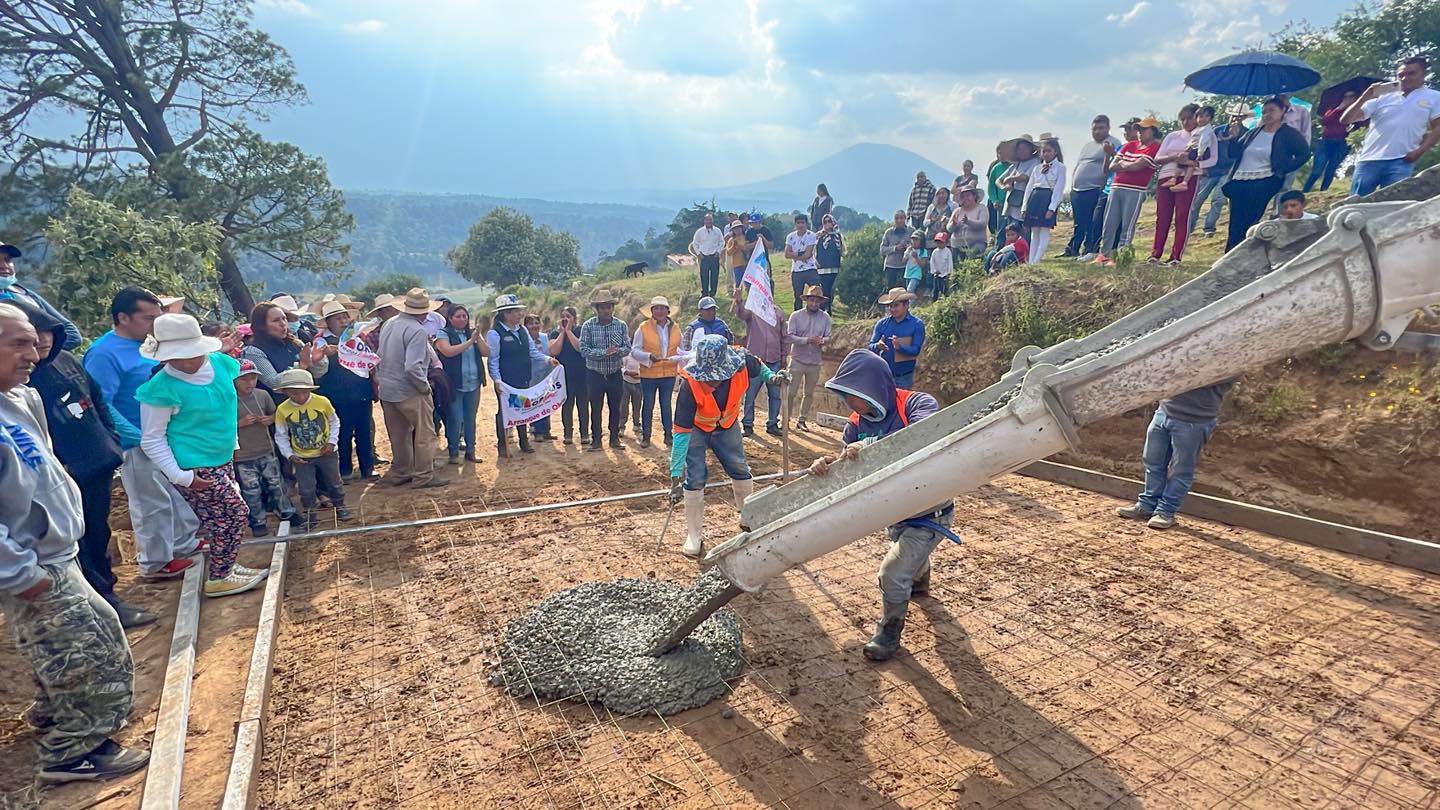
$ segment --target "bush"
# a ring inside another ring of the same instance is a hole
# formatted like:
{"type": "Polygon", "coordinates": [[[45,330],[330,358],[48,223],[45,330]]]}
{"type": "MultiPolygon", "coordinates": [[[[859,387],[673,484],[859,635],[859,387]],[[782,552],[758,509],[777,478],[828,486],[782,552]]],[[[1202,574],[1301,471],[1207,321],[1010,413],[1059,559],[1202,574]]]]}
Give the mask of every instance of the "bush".
{"type": "Polygon", "coordinates": [[[1045,349],[1067,339],[1085,336],[1090,330],[1090,324],[1068,321],[1055,315],[1046,308],[1040,296],[1027,289],[1023,289],[1012,296],[1006,296],[1003,300],[1003,309],[996,331],[1004,342],[1002,353],[1007,355],[1030,344],[1045,349]]]}
{"type": "Polygon", "coordinates": [[[1281,379],[1269,391],[1260,406],[1260,416],[1263,422],[1276,423],[1281,421],[1296,411],[1301,404],[1304,397],[1303,389],[1286,379],[1281,379]]]}
{"type": "Polygon", "coordinates": [[[885,292],[884,269],[879,250],[885,228],[879,224],[872,223],[852,233],[845,234],[845,252],[834,289],[835,303],[840,310],[851,315],[861,315],[871,312],[876,306],[877,299],[885,292]]]}

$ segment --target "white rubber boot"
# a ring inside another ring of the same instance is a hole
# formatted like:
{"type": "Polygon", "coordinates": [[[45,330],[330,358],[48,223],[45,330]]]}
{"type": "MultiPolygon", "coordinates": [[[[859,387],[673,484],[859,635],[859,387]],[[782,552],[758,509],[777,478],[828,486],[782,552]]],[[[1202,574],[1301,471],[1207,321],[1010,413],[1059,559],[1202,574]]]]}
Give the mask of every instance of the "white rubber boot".
{"type": "Polygon", "coordinates": [[[754,483],[753,479],[748,479],[744,480],[736,480],[732,481],[732,487],[735,506],[737,510],[741,509],[746,498],[747,498],[754,492],[754,483]]]}
{"type": "Polygon", "coordinates": [[[683,494],[684,499],[687,536],[682,548],[682,553],[691,558],[699,558],[703,551],[704,495],[703,491],[695,491],[685,490],[683,494]]]}

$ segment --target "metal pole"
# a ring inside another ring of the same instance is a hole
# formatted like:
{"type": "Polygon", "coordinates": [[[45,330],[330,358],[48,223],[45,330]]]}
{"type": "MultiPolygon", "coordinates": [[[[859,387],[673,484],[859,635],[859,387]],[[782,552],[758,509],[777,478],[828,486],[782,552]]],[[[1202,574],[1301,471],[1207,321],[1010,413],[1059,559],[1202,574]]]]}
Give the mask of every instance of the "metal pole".
{"type": "MultiPolygon", "coordinates": [[[[668,488],[628,494],[539,505],[406,521],[397,521],[365,526],[347,527],[284,537],[273,537],[258,538],[242,542],[241,546],[260,545],[272,545],[279,542],[299,542],[350,536],[378,532],[403,530],[470,521],[517,517],[557,510],[640,500],[669,494],[668,488]]],[[[755,477],[751,480],[760,481],[774,480],[782,477],[778,472],[755,477]]],[[[732,481],[726,480],[707,484],[707,489],[732,485],[732,481]]]]}

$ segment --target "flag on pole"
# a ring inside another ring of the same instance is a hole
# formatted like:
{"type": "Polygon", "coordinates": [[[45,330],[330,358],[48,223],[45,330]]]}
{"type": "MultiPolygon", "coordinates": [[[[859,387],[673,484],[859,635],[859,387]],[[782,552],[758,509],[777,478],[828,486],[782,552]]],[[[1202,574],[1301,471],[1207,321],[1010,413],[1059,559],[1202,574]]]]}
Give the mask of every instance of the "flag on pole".
{"type": "Polygon", "coordinates": [[[770,268],[763,241],[757,238],[755,248],[743,276],[742,282],[751,286],[744,301],[744,307],[759,317],[769,325],[774,326],[779,322],[780,312],[774,300],[770,277],[770,268]]]}

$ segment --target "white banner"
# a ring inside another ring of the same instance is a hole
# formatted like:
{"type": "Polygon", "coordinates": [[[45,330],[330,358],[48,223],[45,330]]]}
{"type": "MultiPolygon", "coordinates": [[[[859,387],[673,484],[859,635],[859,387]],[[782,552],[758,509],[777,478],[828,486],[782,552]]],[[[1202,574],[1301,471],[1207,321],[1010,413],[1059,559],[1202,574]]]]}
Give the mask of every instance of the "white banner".
{"type": "Polygon", "coordinates": [[[567,397],[563,366],[556,366],[544,380],[525,389],[515,389],[496,379],[495,384],[500,392],[500,399],[505,428],[531,423],[559,411],[567,397]]]}
{"type": "MultiPolygon", "coordinates": [[[[363,378],[368,378],[379,362],[379,357],[364,341],[362,335],[368,330],[367,325],[373,327],[372,321],[359,324],[353,324],[345,329],[341,334],[335,358],[341,366],[363,378]]],[[[324,338],[319,338],[318,343],[324,343],[324,338]]]]}
{"type": "Polygon", "coordinates": [[[780,314],[778,307],[775,303],[771,286],[768,259],[765,252],[763,240],[757,238],[756,245],[741,282],[751,285],[745,296],[744,307],[759,317],[769,325],[774,326],[779,322],[780,314]]]}

